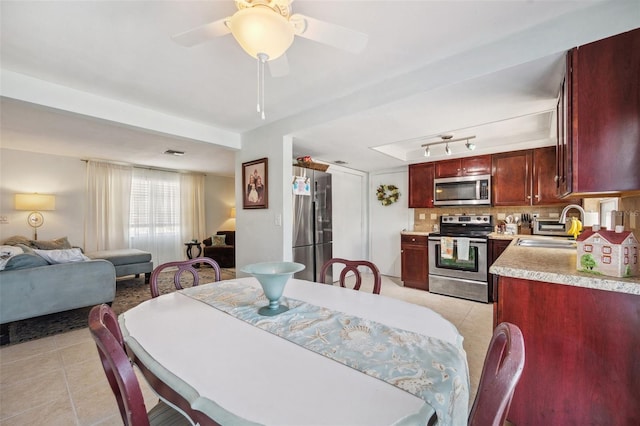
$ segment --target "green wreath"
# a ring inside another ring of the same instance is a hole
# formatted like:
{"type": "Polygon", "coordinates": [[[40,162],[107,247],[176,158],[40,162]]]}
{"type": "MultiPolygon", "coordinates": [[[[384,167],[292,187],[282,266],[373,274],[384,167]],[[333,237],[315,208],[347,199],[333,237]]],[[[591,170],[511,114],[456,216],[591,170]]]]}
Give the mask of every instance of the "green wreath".
{"type": "Polygon", "coordinates": [[[394,185],[380,185],[377,189],[376,193],[378,201],[380,201],[383,206],[387,206],[396,202],[397,202],[400,195],[399,189],[394,185]]]}

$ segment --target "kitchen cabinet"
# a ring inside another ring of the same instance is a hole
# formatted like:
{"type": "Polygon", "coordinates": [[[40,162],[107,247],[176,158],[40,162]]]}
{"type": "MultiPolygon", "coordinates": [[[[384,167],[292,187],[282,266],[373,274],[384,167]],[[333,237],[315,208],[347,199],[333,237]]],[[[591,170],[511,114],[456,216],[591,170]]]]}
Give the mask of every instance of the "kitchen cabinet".
{"type": "Polygon", "coordinates": [[[433,193],[434,187],[433,183],[434,177],[434,163],[432,162],[409,165],[409,170],[408,174],[409,178],[408,191],[409,192],[408,203],[408,208],[426,208],[433,207],[433,193]]]}
{"type": "Polygon", "coordinates": [[[484,155],[482,156],[478,156],[470,157],[439,161],[435,163],[435,177],[440,178],[491,174],[491,155],[484,155]]]}
{"type": "Polygon", "coordinates": [[[560,122],[564,116],[563,141],[559,142],[561,149],[557,158],[560,184],[558,190],[560,194],[589,194],[640,190],[640,174],[637,169],[640,162],[640,44],[640,28],[572,49],[567,56],[567,74],[562,94],[566,99],[560,107],[567,106],[561,111],[560,122]]]}
{"type": "Polygon", "coordinates": [[[507,419],[518,426],[561,425],[640,425],[640,405],[637,400],[640,393],[640,372],[637,356],[640,351],[640,317],[638,313],[640,295],[500,276],[498,280],[497,300],[494,325],[505,321],[518,325],[525,339],[526,360],[523,372],[514,394],[507,419]]]}
{"type": "Polygon", "coordinates": [[[507,152],[493,155],[492,188],[494,206],[512,206],[565,204],[569,201],[557,197],[556,158],[556,146],[535,149],[507,152]]]}
{"type": "Polygon", "coordinates": [[[428,268],[428,236],[424,235],[407,235],[403,234],[401,237],[401,279],[406,287],[414,288],[429,291],[428,268]]]}

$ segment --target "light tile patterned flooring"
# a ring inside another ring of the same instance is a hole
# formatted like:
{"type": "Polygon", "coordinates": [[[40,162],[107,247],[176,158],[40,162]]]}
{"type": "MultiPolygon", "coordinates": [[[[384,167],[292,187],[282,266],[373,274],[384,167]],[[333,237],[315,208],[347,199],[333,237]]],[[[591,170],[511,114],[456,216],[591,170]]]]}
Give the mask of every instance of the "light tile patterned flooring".
{"type": "MultiPolygon", "coordinates": [[[[115,400],[104,375],[94,344],[87,329],[82,329],[25,343],[0,348],[0,426],[21,425],[122,425],[115,400]]],[[[471,400],[474,398],[487,348],[492,334],[492,305],[448,297],[403,287],[397,278],[383,277],[382,294],[429,307],[453,323],[464,337],[464,345],[468,358],[471,386],[471,400]]],[[[156,404],[157,398],[138,373],[148,409],[156,404]]]]}

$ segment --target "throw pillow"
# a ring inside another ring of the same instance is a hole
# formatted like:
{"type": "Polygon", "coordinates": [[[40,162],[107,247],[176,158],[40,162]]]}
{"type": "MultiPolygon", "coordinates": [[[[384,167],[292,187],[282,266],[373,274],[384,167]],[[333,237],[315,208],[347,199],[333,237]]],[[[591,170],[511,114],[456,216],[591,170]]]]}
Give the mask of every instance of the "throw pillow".
{"type": "Polygon", "coordinates": [[[73,248],[71,249],[66,249],[60,250],[56,249],[52,250],[44,250],[34,249],[34,252],[38,255],[44,258],[48,263],[52,264],[65,263],[85,261],[91,259],[86,256],[77,248],[73,248]]]}
{"type": "Polygon", "coordinates": [[[226,235],[214,235],[211,237],[212,241],[212,246],[222,246],[226,245],[226,235]]]}
{"type": "Polygon", "coordinates": [[[22,249],[24,253],[36,254],[35,253],[32,247],[28,245],[22,244],[16,244],[16,247],[18,247],[22,249]]]}
{"type": "Polygon", "coordinates": [[[4,267],[4,271],[30,268],[43,266],[47,266],[48,264],[46,260],[40,256],[34,253],[22,253],[24,254],[19,254],[10,258],[4,267]]]}
{"type": "Polygon", "coordinates": [[[31,246],[30,241],[30,239],[26,237],[16,235],[8,238],[3,242],[3,245],[9,245],[14,246],[18,244],[23,244],[29,246],[31,246]]]}
{"type": "Polygon", "coordinates": [[[31,240],[30,242],[33,247],[37,249],[46,250],[56,250],[71,249],[72,247],[67,238],[68,237],[63,237],[57,239],[48,241],[44,240],[31,240]]]}
{"type": "Polygon", "coordinates": [[[18,255],[23,253],[23,250],[19,247],[8,245],[2,245],[0,248],[0,270],[3,270],[10,259],[18,255]]]}

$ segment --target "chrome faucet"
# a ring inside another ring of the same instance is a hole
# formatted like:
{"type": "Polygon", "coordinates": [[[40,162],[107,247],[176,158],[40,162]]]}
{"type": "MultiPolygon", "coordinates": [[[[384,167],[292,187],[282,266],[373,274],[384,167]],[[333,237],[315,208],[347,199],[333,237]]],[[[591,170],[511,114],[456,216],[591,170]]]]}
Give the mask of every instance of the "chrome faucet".
{"type": "Polygon", "coordinates": [[[584,219],[586,215],[586,213],[584,209],[579,205],[575,204],[570,204],[565,207],[562,212],[560,216],[559,223],[565,224],[566,222],[566,218],[568,211],[574,208],[578,210],[579,210],[581,217],[580,215],[580,219],[584,224],[584,219]]]}

